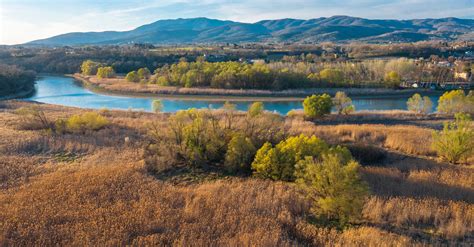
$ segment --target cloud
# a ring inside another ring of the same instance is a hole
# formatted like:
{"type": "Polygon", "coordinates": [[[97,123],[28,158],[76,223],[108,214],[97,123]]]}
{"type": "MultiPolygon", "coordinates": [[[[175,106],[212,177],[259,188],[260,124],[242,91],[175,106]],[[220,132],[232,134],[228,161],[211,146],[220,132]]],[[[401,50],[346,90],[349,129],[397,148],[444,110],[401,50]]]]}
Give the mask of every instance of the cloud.
{"type": "Polygon", "coordinates": [[[284,0],[153,0],[63,0],[0,0],[0,44],[15,44],[68,32],[116,30],[128,30],[161,19],[204,17],[223,19],[246,22],[253,22],[265,19],[292,18],[308,19],[336,15],[347,15],[367,18],[384,19],[440,18],[450,16],[468,18],[474,18],[474,0],[410,0],[294,0],[290,1],[284,0]]]}

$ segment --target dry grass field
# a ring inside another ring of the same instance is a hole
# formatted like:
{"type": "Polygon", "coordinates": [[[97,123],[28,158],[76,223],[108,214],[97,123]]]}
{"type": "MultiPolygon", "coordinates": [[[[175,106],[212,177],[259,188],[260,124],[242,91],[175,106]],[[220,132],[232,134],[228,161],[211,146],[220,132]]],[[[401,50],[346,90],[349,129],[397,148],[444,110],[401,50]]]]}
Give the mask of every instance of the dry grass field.
{"type": "MultiPolygon", "coordinates": [[[[331,143],[348,145],[356,158],[361,158],[363,179],[368,182],[371,193],[365,204],[362,222],[342,231],[312,224],[309,215],[309,202],[299,196],[293,183],[277,182],[246,177],[211,176],[185,180],[168,180],[156,177],[145,169],[145,147],[150,123],[159,122],[158,128],[166,128],[168,115],[125,111],[97,111],[110,121],[110,125],[93,133],[55,135],[23,126],[21,117],[14,113],[15,109],[34,103],[10,101],[0,105],[0,246],[45,246],[58,245],[81,246],[147,246],[151,245],[204,246],[295,246],[377,246],[474,245],[474,165],[452,165],[438,161],[430,147],[431,129],[439,127],[440,122],[432,119],[408,120],[392,125],[364,123],[313,123],[294,118],[285,118],[285,129],[290,134],[314,134],[331,143]]],[[[48,105],[39,105],[51,121],[87,111],[79,109],[48,105]]]]}

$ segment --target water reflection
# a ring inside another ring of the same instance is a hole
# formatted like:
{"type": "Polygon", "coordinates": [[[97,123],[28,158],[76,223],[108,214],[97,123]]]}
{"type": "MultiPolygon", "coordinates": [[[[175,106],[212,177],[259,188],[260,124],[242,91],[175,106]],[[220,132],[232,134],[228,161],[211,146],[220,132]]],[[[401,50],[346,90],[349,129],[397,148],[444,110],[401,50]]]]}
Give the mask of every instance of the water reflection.
{"type": "MultiPolygon", "coordinates": [[[[28,99],[40,102],[67,106],[96,109],[104,108],[115,109],[129,109],[151,111],[152,107],[153,98],[145,98],[105,95],[97,94],[74,83],[74,79],[68,77],[52,76],[43,76],[37,82],[37,90],[36,94],[28,99]]],[[[353,97],[353,103],[357,110],[381,110],[406,109],[407,97],[397,98],[381,98],[353,97]]],[[[161,99],[164,112],[174,112],[185,109],[194,108],[207,108],[216,109],[222,107],[224,101],[220,102],[204,100],[161,99]]],[[[293,109],[302,109],[301,101],[293,101],[289,102],[264,102],[266,110],[273,111],[284,114],[293,109]]],[[[237,106],[237,110],[246,110],[252,102],[242,102],[234,102],[237,106]]],[[[432,97],[433,104],[437,103],[437,97],[432,97]]]]}

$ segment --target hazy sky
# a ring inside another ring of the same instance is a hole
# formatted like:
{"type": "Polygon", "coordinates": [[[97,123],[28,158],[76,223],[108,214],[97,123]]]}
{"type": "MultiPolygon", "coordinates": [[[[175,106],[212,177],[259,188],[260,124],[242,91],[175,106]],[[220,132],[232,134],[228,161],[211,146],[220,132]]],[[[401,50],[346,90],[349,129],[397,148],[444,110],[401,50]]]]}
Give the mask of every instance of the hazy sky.
{"type": "Polygon", "coordinates": [[[139,0],[0,0],[0,44],[16,44],[47,37],[68,32],[85,31],[126,30],[161,19],[167,19],[197,17],[205,17],[246,22],[252,22],[264,19],[293,18],[306,19],[336,15],[347,15],[367,18],[382,19],[400,19],[449,17],[474,18],[474,0],[291,0],[287,1],[279,0],[174,0],[161,1],[151,0],[147,1],[139,0]]]}

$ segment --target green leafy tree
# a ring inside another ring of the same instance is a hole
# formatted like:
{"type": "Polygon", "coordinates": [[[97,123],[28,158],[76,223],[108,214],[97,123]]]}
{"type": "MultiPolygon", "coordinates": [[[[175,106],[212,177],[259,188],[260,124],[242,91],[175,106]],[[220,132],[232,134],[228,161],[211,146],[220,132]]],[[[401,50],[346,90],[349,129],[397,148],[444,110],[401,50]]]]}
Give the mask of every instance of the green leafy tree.
{"type": "Polygon", "coordinates": [[[248,115],[252,117],[255,117],[261,115],[264,111],[264,104],[261,102],[255,102],[251,104],[248,109],[248,115]]]}
{"type": "Polygon", "coordinates": [[[439,98],[438,103],[438,109],[437,107],[438,112],[447,114],[464,113],[474,113],[474,96],[471,92],[466,96],[463,90],[451,90],[453,91],[446,92],[439,98]]]}
{"type": "Polygon", "coordinates": [[[432,102],[428,96],[421,97],[421,95],[417,93],[408,99],[407,103],[407,107],[409,111],[411,111],[422,114],[426,114],[430,112],[432,109],[432,102]]]}
{"type": "Polygon", "coordinates": [[[342,71],[338,69],[334,69],[326,68],[327,69],[323,69],[319,74],[319,78],[324,82],[331,84],[335,84],[337,85],[342,83],[344,79],[344,75],[342,71]]]}
{"type": "Polygon", "coordinates": [[[391,71],[387,73],[384,78],[384,83],[385,81],[386,86],[390,87],[395,88],[399,87],[400,84],[402,79],[398,73],[394,71],[391,71]]]}
{"type": "Polygon", "coordinates": [[[321,95],[313,95],[306,98],[303,103],[303,107],[305,116],[310,119],[321,117],[330,113],[332,105],[332,101],[331,97],[327,94],[323,94],[321,95]]]}
{"type": "Polygon", "coordinates": [[[91,60],[87,60],[83,62],[81,66],[81,73],[84,75],[96,75],[98,69],[101,64],[97,62],[95,62],[91,60]]]}
{"type": "Polygon", "coordinates": [[[307,156],[320,157],[321,155],[329,150],[328,146],[325,142],[314,136],[309,137],[302,135],[299,136],[291,137],[279,143],[273,148],[270,143],[265,143],[258,151],[252,164],[252,168],[254,171],[256,176],[276,180],[294,181],[295,164],[307,156]]]}
{"type": "Polygon", "coordinates": [[[115,77],[115,72],[113,68],[109,66],[105,66],[107,67],[99,67],[97,70],[97,74],[96,74],[98,78],[102,79],[103,78],[111,78],[115,77]]]}
{"type": "Polygon", "coordinates": [[[455,121],[444,123],[444,127],[443,130],[433,132],[433,138],[432,147],[438,154],[442,158],[452,163],[457,163],[461,161],[467,161],[474,153],[474,129],[470,115],[459,113],[455,117],[455,121]]]}
{"type": "Polygon", "coordinates": [[[161,100],[153,100],[152,103],[152,111],[156,113],[161,112],[163,109],[163,102],[162,104],[161,100]]]}
{"type": "Polygon", "coordinates": [[[151,74],[150,70],[147,68],[140,68],[139,70],[138,68],[137,74],[140,80],[145,80],[149,79],[149,78],[151,74]]]}
{"type": "Polygon", "coordinates": [[[311,212],[328,225],[336,221],[339,227],[343,228],[349,223],[357,221],[361,218],[362,211],[365,200],[368,195],[368,186],[360,177],[358,171],[359,167],[358,163],[345,157],[332,153],[334,154],[323,155],[321,159],[316,159],[312,157],[308,157],[298,162],[298,170],[296,182],[303,190],[312,203],[311,212]]]}
{"type": "Polygon", "coordinates": [[[238,172],[246,173],[250,172],[250,165],[255,155],[256,149],[251,140],[242,134],[239,133],[234,135],[228,144],[224,164],[228,171],[233,173],[238,172]]]}
{"type": "Polygon", "coordinates": [[[136,71],[132,71],[128,73],[125,78],[126,78],[127,81],[131,82],[135,82],[135,83],[140,81],[140,77],[138,75],[136,71]]]}
{"type": "Polygon", "coordinates": [[[339,115],[340,114],[346,114],[346,115],[354,111],[355,109],[354,105],[352,104],[352,100],[343,92],[337,92],[333,100],[333,104],[335,107],[339,115]]]}

